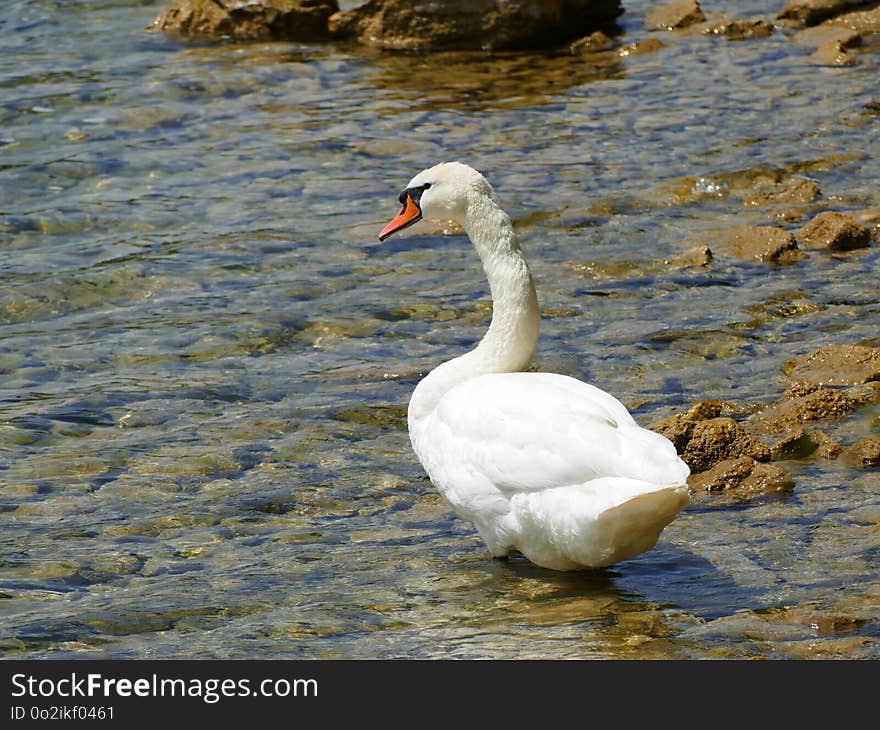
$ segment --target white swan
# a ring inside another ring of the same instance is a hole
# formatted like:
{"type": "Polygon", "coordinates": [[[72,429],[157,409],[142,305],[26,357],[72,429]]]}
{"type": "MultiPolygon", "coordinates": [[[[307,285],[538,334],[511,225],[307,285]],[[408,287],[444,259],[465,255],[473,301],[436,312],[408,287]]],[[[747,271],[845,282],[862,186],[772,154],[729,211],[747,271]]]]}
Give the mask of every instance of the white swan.
{"type": "Polygon", "coordinates": [[[686,483],[689,470],[667,438],[638,426],[624,406],[614,397],[587,383],[560,374],[525,372],[537,342],[540,316],[535,287],[509,217],[501,208],[491,186],[479,172],[460,162],[441,163],[416,175],[400,195],[401,211],[379,234],[380,241],[424,218],[455,219],[466,230],[483,264],[494,304],[490,327],[476,348],[437,367],[418,383],[408,406],[408,426],[413,449],[434,484],[459,516],[473,523],[494,557],[504,556],[514,547],[540,567],[563,570],[608,566],[654,547],[662,530],[689,501],[686,483]]]}

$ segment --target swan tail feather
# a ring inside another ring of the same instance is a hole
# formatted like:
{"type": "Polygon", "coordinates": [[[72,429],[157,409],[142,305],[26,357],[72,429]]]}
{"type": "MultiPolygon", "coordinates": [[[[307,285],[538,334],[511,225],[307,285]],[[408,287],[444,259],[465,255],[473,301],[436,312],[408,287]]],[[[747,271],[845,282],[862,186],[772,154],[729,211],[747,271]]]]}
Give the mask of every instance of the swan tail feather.
{"type": "Polygon", "coordinates": [[[663,530],[690,500],[686,484],[663,486],[620,477],[605,477],[584,484],[557,488],[535,493],[520,493],[511,500],[507,532],[514,534],[516,547],[531,561],[544,567],[560,570],[605,567],[638,555],[654,546],[663,530]]]}

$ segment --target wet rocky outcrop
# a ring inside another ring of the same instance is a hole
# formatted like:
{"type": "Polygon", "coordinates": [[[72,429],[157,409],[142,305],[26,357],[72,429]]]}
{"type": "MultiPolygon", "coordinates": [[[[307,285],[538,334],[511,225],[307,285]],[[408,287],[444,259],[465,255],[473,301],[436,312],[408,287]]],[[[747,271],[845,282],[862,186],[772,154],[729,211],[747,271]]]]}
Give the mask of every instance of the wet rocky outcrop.
{"type": "Polygon", "coordinates": [[[749,432],[767,435],[783,434],[805,424],[819,421],[838,420],[853,413],[866,402],[862,397],[854,396],[842,390],[824,387],[798,385],[788,390],[780,400],[768,406],[749,418],[747,424],[749,432]]]}
{"type": "Polygon", "coordinates": [[[650,10],[646,14],[645,22],[648,27],[653,29],[674,30],[682,29],[705,21],[706,17],[699,3],[694,0],[675,0],[675,1],[650,10]]]}
{"type": "Polygon", "coordinates": [[[688,483],[692,493],[724,494],[724,503],[749,499],[757,495],[789,492],[794,488],[793,477],[783,466],[771,462],[812,457],[828,460],[840,459],[858,466],[877,466],[880,462],[880,438],[871,437],[846,449],[815,424],[838,421],[866,405],[880,402],[880,382],[868,382],[846,388],[830,388],[796,381],[778,401],[754,410],[747,416],[744,408],[718,401],[699,402],[688,410],[657,421],[649,427],[670,440],[681,458],[690,466],[691,474],[688,483]]]}
{"type": "Polygon", "coordinates": [[[687,481],[691,492],[698,496],[705,492],[716,495],[712,503],[719,504],[744,501],[752,497],[774,494],[784,494],[794,490],[795,484],[792,475],[785,469],[777,464],[763,463],[747,456],[729,459],[718,463],[708,470],[694,475],[687,481]]]}
{"type": "Polygon", "coordinates": [[[746,455],[756,461],[767,462],[770,458],[770,449],[751,434],[745,431],[739,423],[728,414],[729,410],[720,401],[706,401],[697,404],[687,411],[672,416],[652,424],[651,428],[670,440],[683,460],[688,464],[694,474],[702,472],[725,460],[746,455]]]}
{"type": "Polygon", "coordinates": [[[880,33],[880,2],[875,1],[854,10],[849,11],[825,21],[823,25],[834,26],[851,29],[861,35],[866,36],[880,33]]]}
{"type": "Polygon", "coordinates": [[[329,29],[334,37],[353,37],[365,43],[387,49],[406,50],[479,49],[490,50],[510,50],[561,46],[598,30],[608,30],[622,11],[619,0],[453,0],[441,3],[415,3],[410,0],[369,0],[362,5],[336,14],[330,18],[329,29]]]}
{"type": "Polygon", "coordinates": [[[823,65],[840,66],[855,64],[858,60],[849,51],[863,47],[863,38],[880,33],[880,3],[875,2],[836,0],[790,0],[778,17],[783,22],[802,29],[792,37],[796,42],[815,49],[809,58],[812,62],[823,65]]]}
{"type": "Polygon", "coordinates": [[[827,385],[834,386],[862,384],[880,380],[880,348],[859,345],[842,344],[824,346],[807,355],[790,359],[783,364],[782,369],[786,376],[793,381],[818,386],[827,385]]]}
{"type": "Polygon", "coordinates": [[[219,39],[225,37],[242,40],[282,40],[303,41],[322,40],[328,37],[328,21],[331,15],[340,11],[336,0],[247,0],[179,0],[159,15],[149,28],[188,38],[202,38],[219,39]]]}
{"type": "Polygon", "coordinates": [[[757,496],[789,492],[794,489],[794,479],[784,467],[769,463],[771,456],[770,448],[747,431],[733,418],[724,414],[730,412],[730,406],[717,401],[706,401],[697,404],[687,411],[662,420],[652,425],[652,429],[670,439],[681,457],[692,469],[687,485],[695,497],[711,498],[713,503],[726,504],[749,500],[757,496]]]}
{"type": "Polygon", "coordinates": [[[825,249],[836,251],[846,251],[869,246],[871,239],[870,230],[846,215],[835,211],[825,211],[817,215],[797,232],[797,238],[806,248],[825,249]]]}
{"type": "Polygon", "coordinates": [[[679,205],[689,204],[710,197],[727,197],[741,199],[745,207],[776,206],[780,208],[779,215],[784,218],[802,217],[805,212],[804,208],[821,194],[818,184],[804,175],[823,172],[837,164],[836,160],[826,158],[804,163],[796,163],[780,168],[757,167],[716,174],[710,177],[696,176],[686,176],[661,183],[657,191],[664,204],[679,205]],[[787,211],[781,206],[791,206],[787,211]]]}

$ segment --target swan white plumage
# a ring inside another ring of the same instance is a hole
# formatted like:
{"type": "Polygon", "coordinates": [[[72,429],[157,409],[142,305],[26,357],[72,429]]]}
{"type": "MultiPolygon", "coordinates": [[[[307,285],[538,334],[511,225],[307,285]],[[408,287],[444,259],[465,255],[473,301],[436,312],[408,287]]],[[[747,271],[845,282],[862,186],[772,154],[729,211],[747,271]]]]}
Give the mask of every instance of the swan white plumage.
{"type": "Polygon", "coordinates": [[[639,426],[615,397],[587,383],[559,374],[526,371],[538,340],[540,316],[535,287],[510,220],[483,175],[461,162],[441,163],[416,175],[400,195],[401,211],[379,233],[380,241],[424,218],[453,219],[462,225],[481,259],[494,304],[490,327],[475,349],[436,367],[415,388],[408,407],[408,424],[412,447],[433,483],[459,516],[473,523],[494,557],[506,556],[513,547],[539,566],[560,570],[606,567],[654,547],[662,530],[689,501],[686,480],[690,471],[667,438],[639,426]]]}

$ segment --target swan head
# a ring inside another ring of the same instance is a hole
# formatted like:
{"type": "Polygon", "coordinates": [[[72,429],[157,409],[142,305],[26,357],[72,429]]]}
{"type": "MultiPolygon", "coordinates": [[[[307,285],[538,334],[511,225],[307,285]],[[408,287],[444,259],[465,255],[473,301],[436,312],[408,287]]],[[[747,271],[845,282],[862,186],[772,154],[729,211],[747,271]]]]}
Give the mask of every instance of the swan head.
{"type": "Polygon", "coordinates": [[[400,194],[399,199],[402,206],[401,211],[379,232],[379,240],[383,241],[390,236],[410,226],[423,218],[453,220],[460,223],[464,221],[469,204],[475,195],[495,197],[491,186],[481,173],[466,164],[459,162],[447,162],[436,165],[417,174],[400,194]]]}

